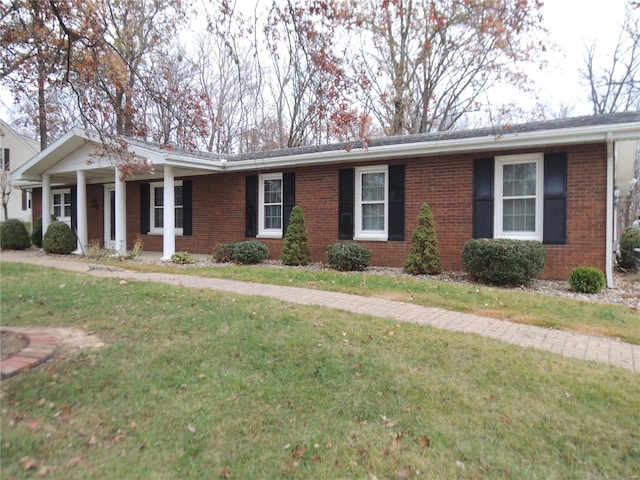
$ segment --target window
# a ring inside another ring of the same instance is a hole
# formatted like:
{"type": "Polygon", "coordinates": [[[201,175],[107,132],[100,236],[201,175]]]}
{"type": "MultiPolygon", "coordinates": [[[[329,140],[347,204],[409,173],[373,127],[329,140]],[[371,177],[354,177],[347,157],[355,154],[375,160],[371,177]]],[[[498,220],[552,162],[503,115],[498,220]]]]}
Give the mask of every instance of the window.
{"type": "Polygon", "coordinates": [[[31,207],[31,203],[29,195],[29,193],[26,189],[22,189],[21,191],[22,209],[24,211],[28,211],[31,207]]]}
{"type": "MultiPolygon", "coordinates": [[[[164,188],[163,183],[156,183],[150,185],[150,199],[151,219],[150,232],[158,234],[163,233],[164,223],[164,188]]],[[[183,234],[184,220],[184,196],[183,183],[177,180],[174,187],[175,205],[175,232],[178,236],[183,234]]]]}
{"type": "Polygon", "coordinates": [[[70,189],[63,190],[56,190],[52,191],[52,212],[56,219],[70,224],[72,207],[70,202],[72,202],[70,189]]]}
{"type": "Polygon", "coordinates": [[[377,166],[375,167],[364,167],[355,169],[355,191],[356,195],[355,216],[355,240],[387,240],[388,234],[388,166],[377,166]]]}
{"type": "Polygon", "coordinates": [[[10,169],[10,150],[9,148],[5,148],[2,150],[0,150],[0,169],[2,170],[9,171],[10,169]]]}
{"type": "Polygon", "coordinates": [[[260,175],[259,180],[259,210],[261,213],[259,220],[259,236],[266,237],[282,237],[283,233],[283,175],[280,173],[276,174],[270,174],[260,175]]]}
{"type": "Polygon", "coordinates": [[[526,154],[500,157],[496,158],[495,168],[496,204],[496,213],[494,217],[494,237],[527,240],[542,240],[542,227],[544,163],[542,154],[526,154]]]}

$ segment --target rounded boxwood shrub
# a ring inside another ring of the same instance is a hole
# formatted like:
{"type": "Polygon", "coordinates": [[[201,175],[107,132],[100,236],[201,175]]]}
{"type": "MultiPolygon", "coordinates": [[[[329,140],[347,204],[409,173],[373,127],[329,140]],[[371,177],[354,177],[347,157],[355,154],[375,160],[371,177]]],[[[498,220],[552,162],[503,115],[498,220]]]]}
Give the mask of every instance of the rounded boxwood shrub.
{"type": "Polygon", "coordinates": [[[475,239],[469,241],[464,245],[462,255],[464,269],[473,279],[497,285],[512,286],[527,285],[532,278],[537,277],[543,269],[546,259],[546,249],[540,241],[527,241],[503,239],[475,239]]]}
{"type": "Polygon", "coordinates": [[[39,217],[33,230],[30,237],[32,244],[39,248],[42,248],[43,237],[42,226],[42,217],[39,217]]]}
{"type": "Polygon", "coordinates": [[[591,294],[600,292],[604,287],[606,282],[603,272],[596,268],[590,267],[577,267],[570,272],[569,283],[573,291],[581,293],[586,293],[591,294]]]}
{"type": "Polygon", "coordinates": [[[331,268],[341,271],[364,271],[369,265],[371,255],[371,251],[367,248],[358,244],[350,242],[339,242],[329,246],[327,254],[328,263],[331,268]]]}
{"type": "Polygon", "coordinates": [[[423,203],[418,218],[418,225],[412,236],[410,252],[405,262],[404,267],[405,272],[410,274],[417,275],[427,274],[432,275],[440,274],[442,270],[438,243],[432,211],[427,203],[423,203]]]}
{"type": "Polygon", "coordinates": [[[308,236],[305,227],[302,209],[298,206],[294,206],[291,213],[289,223],[283,243],[283,250],[281,259],[284,265],[297,266],[304,265],[308,265],[311,259],[311,253],[308,241],[308,236]]]}
{"type": "Polygon", "coordinates": [[[232,255],[231,256],[232,261],[242,264],[254,264],[259,263],[265,260],[269,257],[269,249],[265,244],[259,241],[244,241],[231,244],[232,255]]]}
{"type": "Polygon", "coordinates": [[[232,261],[232,257],[233,253],[232,244],[230,243],[218,243],[214,248],[212,253],[212,257],[215,262],[220,263],[227,263],[232,261]]]}
{"type": "Polygon", "coordinates": [[[31,243],[27,229],[22,221],[15,219],[10,219],[0,224],[0,245],[2,249],[20,250],[24,250],[30,247],[31,243]]]}
{"type": "Polygon", "coordinates": [[[55,221],[51,223],[43,237],[43,248],[46,253],[59,254],[68,254],[74,251],[77,245],[76,237],[73,231],[66,223],[59,221],[55,221]]]}
{"type": "Polygon", "coordinates": [[[623,231],[620,242],[620,252],[619,265],[623,268],[627,268],[631,269],[635,267],[634,248],[640,248],[640,229],[633,226],[628,226],[623,231]]]}

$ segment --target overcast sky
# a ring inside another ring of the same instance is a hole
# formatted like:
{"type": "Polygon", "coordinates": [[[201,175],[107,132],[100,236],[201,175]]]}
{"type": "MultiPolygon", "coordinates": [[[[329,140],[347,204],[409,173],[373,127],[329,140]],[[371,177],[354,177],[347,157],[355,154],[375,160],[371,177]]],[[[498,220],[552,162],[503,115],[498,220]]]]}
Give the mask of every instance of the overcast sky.
{"type": "MultiPolygon", "coordinates": [[[[571,114],[576,115],[591,114],[591,106],[586,95],[586,89],[580,86],[578,70],[582,63],[585,47],[595,41],[600,50],[608,52],[612,51],[615,46],[624,16],[624,7],[626,0],[545,0],[543,10],[545,24],[549,31],[549,44],[556,44],[559,51],[549,52],[549,66],[543,71],[534,70],[531,75],[541,90],[540,101],[551,106],[551,111],[558,111],[561,105],[572,106],[571,114]]],[[[11,107],[12,100],[5,90],[0,90],[0,116],[6,120],[10,120],[8,113],[11,107]]],[[[526,104],[530,98],[523,98],[521,103],[526,104]]],[[[239,4],[249,1],[245,0],[238,0],[239,4]]]]}

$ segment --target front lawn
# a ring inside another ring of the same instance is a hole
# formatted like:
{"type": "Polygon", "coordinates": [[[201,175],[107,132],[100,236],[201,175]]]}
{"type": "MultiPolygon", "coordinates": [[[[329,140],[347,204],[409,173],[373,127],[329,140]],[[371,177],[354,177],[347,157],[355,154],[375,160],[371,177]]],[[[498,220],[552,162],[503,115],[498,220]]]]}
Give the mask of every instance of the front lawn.
{"type": "Polygon", "coordinates": [[[75,356],[59,358],[2,383],[1,477],[6,478],[170,478],[315,478],[540,478],[631,478],[640,471],[640,382],[638,375],[619,368],[569,359],[484,338],[313,307],[303,307],[257,297],[245,297],[144,282],[123,282],[19,264],[1,263],[2,325],[80,327],[99,336],[107,346],[75,356]]]}

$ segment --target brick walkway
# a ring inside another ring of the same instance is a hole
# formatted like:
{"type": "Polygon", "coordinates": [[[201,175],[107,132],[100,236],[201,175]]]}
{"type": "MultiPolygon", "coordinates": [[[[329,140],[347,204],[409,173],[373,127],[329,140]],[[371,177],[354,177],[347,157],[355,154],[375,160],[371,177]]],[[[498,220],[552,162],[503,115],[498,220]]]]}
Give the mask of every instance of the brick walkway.
{"type": "Polygon", "coordinates": [[[429,307],[377,298],[302,288],[261,284],[174,274],[140,273],[121,269],[89,264],[84,261],[45,256],[32,252],[3,252],[1,259],[5,261],[18,261],[85,273],[96,276],[116,278],[137,281],[153,281],[177,286],[213,290],[252,296],[268,297],[303,305],[317,305],[362,314],[366,314],[406,322],[411,322],[451,331],[473,333],[523,347],[529,347],[548,351],[565,356],[608,364],[640,373],[640,346],[604,338],[573,333],[429,307]]]}

